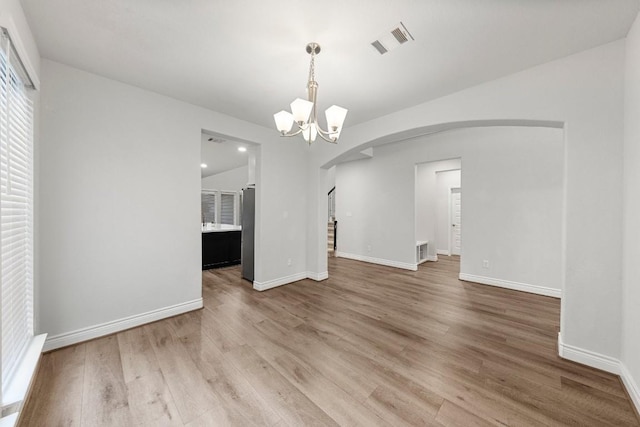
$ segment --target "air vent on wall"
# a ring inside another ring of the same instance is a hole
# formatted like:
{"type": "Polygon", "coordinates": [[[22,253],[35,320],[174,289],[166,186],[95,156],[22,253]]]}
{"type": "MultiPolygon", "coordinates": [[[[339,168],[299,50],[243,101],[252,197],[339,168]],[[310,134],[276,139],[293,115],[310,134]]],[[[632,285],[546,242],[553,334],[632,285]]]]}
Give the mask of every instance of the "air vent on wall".
{"type": "Polygon", "coordinates": [[[210,142],[221,143],[225,142],[225,140],[221,138],[211,137],[207,139],[210,142]]]}
{"type": "Polygon", "coordinates": [[[381,42],[377,40],[371,43],[381,55],[389,51],[380,43],[381,42]]]}
{"type": "Polygon", "coordinates": [[[370,44],[381,54],[384,54],[409,41],[414,41],[413,37],[401,21],[397,26],[374,41],[370,44]]]}

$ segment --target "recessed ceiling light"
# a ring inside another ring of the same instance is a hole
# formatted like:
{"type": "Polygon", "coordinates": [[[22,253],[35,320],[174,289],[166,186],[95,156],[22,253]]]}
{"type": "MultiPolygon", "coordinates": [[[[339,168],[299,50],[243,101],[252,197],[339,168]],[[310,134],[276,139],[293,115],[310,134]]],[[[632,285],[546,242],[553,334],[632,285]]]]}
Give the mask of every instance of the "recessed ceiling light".
{"type": "Polygon", "coordinates": [[[207,168],[207,164],[205,163],[201,163],[201,168],[207,168]]]}
{"type": "Polygon", "coordinates": [[[238,151],[241,152],[246,152],[247,150],[247,148],[242,146],[240,146],[239,148],[238,146],[238,151]]]}

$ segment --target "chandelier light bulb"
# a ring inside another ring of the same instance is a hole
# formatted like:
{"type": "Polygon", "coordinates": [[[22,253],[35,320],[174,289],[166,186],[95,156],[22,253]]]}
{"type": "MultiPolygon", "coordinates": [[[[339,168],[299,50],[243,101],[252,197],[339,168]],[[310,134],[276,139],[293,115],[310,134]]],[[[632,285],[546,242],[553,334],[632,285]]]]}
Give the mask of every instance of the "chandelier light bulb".
{"type": "Polygon", "coordinates": [[[291,109],[295,122],[301,125],[305,124],[309,122],[309,118],[313,109],[314,105],[312,102],[298,98],[296,98],[291,104],[291,109]]]}
{"type": "Polygon", "coordinates": [[[309,143],[314,142],[316,138],[318,133],[315,124],[311,123],[307,128],[302,130],[303,138],[309,143]]]}
{"type": "Polygon", "coordinates": [[[326,110],[325,113],[329,133],[335,133],[340,131],[346,117],[347,111],[345,108],[340,107],[336,105],[333,105],[326,110]]]}
{"type": "Polygon", "coordinates": [[[283,110],[275,114],[274,113],[274,117],[278,131],[284,135],[290,131],[292,127],[294,122],[294,118],[292,114],[284,110],[283,110]]]}

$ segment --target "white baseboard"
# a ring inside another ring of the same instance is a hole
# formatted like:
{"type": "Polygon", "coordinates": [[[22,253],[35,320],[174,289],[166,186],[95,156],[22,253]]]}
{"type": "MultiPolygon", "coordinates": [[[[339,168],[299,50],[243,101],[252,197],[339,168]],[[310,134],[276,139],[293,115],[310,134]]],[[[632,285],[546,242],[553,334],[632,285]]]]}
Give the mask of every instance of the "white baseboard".
{"type": "Polygon", "coordinates": [[[468,274],[460,272],[459,277],[460,280],[473,282],[488,285],[536,294],[558,298],[561,298],[561,290],[552,288],[516,282],[493,278],[468,274]]]}
{"type": "Polygon", "coordinates": [[[621,372],[620,376],[638,412],[640,412],[640,388],[626,367],[624,363],[620,362],[620,370],[621,372]]]}
{"type": "Polygon", "coordinates": [[[640,412],[640,388],[622,361],[614,358],[564,343],[562,339],[561,333],[558,333],[558,350],[559,356],[565,359],[618,375],[619,375],[637,411],[640,412]]]}
{"type": "Polygon", "coordinates": [[[307,272],[307,278],[317,281],[322,281],[328,279],[329,276],[328,271],[326,271],[319,273],[311,272],[307,272]]]}
{"type": "Polygon", "coordinates": [[[407,263],[377,258],[341,252],[336,252],[334,256],[345,258],[366,262],[375,264],[388,266],[413,271],[417,271],[418,263],[407,263]]]}
{"type": "Polygon", "coordinates": [[[437,262],[438,260],[438,259],[437,255],[428,255],[427,257],[421,260],[417,263],[419,265],[423,263],[428,261],[433,262],[437,262]]]}
{"type": "Polygon", "coordinates": [[[291,283],[308,278],[307,277],[307,273],[305,272],[295,274],[263,282],[253,281],[253,287],[255,290],[262,291],[266,290],[291,283]]]}
{"type": "Polygon", "coordinates": [[[558,335],[558,352],[560,357],[569,360],[589,366],[608,372],[619,375],[621,374],[620,361],[614,358],[574,346],[566,344],[562,341],[561,332],[558,335]]]}
{"type": "Polygon", "coordinates": [[[73,331],[49,337],[45,342],[43,351],[48,351],[118,332],[177,315],[202,308],[203,304],[202,297],[198,299],[186,302],[136,315],[73,331]]]}
{"type": "Polygon", "coordinates": [[[446,250],[438,249],[437,252],[438,255],[442,255],[449,256],[451,255],[449,250],[446,250]]]}
{"type": "Polygon", "coordinates": [[[306,279],[310,279],[316,281],[322,281],[328,279],[329,275],[327,271],[319,273],[313,272],[305,272],[279,278],[263,282],[253,281],[253,288],[259,291],[263,291],[288,284],[301,280],[306,279]]]}

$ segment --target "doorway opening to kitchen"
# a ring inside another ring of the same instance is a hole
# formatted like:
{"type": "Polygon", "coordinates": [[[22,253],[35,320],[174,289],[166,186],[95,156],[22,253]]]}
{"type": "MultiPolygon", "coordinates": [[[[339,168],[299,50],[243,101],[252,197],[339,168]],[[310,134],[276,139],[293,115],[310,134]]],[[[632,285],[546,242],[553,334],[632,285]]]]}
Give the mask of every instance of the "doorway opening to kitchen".
{"type": "MultiPolygon", "coordinates": [[[[245,282],[249,286],[254,279],[255,197],[255,173],[256,157],[259,148],[258,144],[203,130],[201,134],[201,184],[200,195],[201,202],[202,270],[218,278],[217,283],[226,282],[245,282]]],[[[203,286],[207,276],[203,274],[203,286]]]]}

